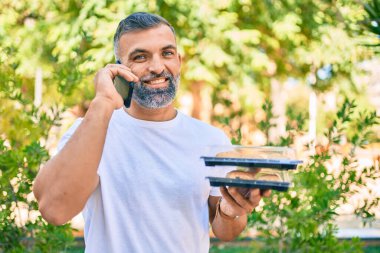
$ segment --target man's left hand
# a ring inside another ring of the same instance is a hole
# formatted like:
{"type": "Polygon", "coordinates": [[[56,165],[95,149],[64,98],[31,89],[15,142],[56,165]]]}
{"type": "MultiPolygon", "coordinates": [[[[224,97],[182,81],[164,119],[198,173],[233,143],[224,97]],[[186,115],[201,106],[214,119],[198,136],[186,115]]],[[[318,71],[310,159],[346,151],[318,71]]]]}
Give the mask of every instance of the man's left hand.
{"type": "MultiPolygon", "coordinates": [[[[220,203],[220,212],[229,217],[234,218],[240,216],[247,215],[253,212],[253,211],[259,204],[262,197],[269,197],[271,193],[271,190],[261,190],[257,188],[253,188],[229,187],[222,187],[220,188],[222,196],[222,199],[220,203]]],[[[256,171],[244,172],[252,175],[249,176],[255,177],[253,176],[258,173],[258,170],[256,171]]]]}

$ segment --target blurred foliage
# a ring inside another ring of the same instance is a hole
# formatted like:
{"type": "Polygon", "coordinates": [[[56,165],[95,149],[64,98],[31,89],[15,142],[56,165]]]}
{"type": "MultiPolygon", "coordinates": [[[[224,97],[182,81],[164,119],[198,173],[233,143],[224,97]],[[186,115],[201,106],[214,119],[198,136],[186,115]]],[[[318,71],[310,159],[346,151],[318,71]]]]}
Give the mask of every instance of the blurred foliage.
{"type": "Polygon", "coordinates": [[[2,130],[0,138],[0,227],[1,234],[0,239],[0,252],[61,252],[73,242],[72,231],[69,224],[57,227],[48,224],[39,216],[37,202],[32,193],[32,184],[40,165],[49,159],[48,152],[42,143],[46,142],[50,127],[59,125],[60,119],[59,115],[60,109],[53,107],[37,107],[33,105],[32,101],[23,94],[22,87],[22,78],[15,73],[18,64],[10,54],[0,56],[0,97],[2,103],[0,125],[2,130]]]}
{"type": "Polygon", "coordinates": [[[374,40],[373,44],[367,44],[367,46],[374,47],[377,49],[380,47],[380,1],[378,0],[372,0],[367,3],[363,3],[366,13],[367,14],[365,19],[361,21],[361,23],[364,27],[366,29],[375,35],[376,35],[376,39],[375,37],[374,40]]]}
{"type": "MultiPolygon", "coordinates": [[[[29,216],[37,210],[36,202],[30,195],[32,181],[41,163],[49,159],[46,144],[51,127],[59,125],[62,112],[67,108],[79,104],[85,111],[87,102],[93,97],[92,79],[95,72],[106,64],[114,62],[112,38],[118,22],[132,12],[143,11],[156,13],[166,18],[176,28],[179,50],[183,56],[181,88],[184,92],[196,93],[197,84],[201,83],[204,90],[209,90],[212,124],[225,126],[235,144],[249,139],[249,135],[258,128],[262,130],[267,140],[276,113],[271,112],[275,101],[266,100],[274,91],[271,86],[273,81],[284,83],[291,78],[297,85],[310,87],[320,94],[333,89],[336,94],[349,94],[359,101],[365,101],[362,84],[354,79],[363,74],[356,64],[372,57],[373,52],[366,47],[360,46],[368,35],[359,22],[367,18],[366,13],[357,0],[214,0],[206,1],[164,0],[130,1],[114,0],[61,1],[53,0],[1,0],[0,5],[0,82],[1,115],[0,124],[1,141],[0,166],[1,197],[0,226],[5,235],[0,238],[1,247],[9,251],[21,251],[26,250],[48,252],[62,250],[71,240],[68,226],[58,227],[49,226],[40,219],[19,224],[15,212],[21,205],[29,216]],[[43,106],[33,106],[34,78],[38,67],[43,70],[43,106]],[[255,115],[265,114],[261,119],[255,115]],[[33,239],[31,244],[27,238],[33,239]]],[[[286,110],[288,135],[282,137],[278,145],[292,145],[296,135],[305,131],[306,119],[305,105],[296,99],[286,110]]],[[[348,131],[354,147],[365,144],[370,134],[364,126],[373,124],[374,113],[362,112],[349,120],[360,132],[348,131]],[[368,122],[364,125],[356,124],[361,120],[368,122]]],[[[314,157],[309,165],[311,170],[323,170],[324,156],[314,157]]],[[[320,216],[319,220],[326,217],[328,225],[332,216],[320,216]]],[[[331,235],[329,243],[333,245],[336,239],[331,235]]],[[[319,178],[309,178],[309,182],[318,182],[319,178]]],[[[341,132],[339,123],[334,127],[341,132]]],[[[325,232],[332,233],[333,227],[325,232]]],[[[273,211],[271,218],[277,217],[273,211]]],[[[326,196],[327,203],[331,197],[326,196]]],[[[309,212],[306,206],[305,215],[309,212]]]]}
{"type": "MultiPolygon", "coordinates": [[[[379,125],[380,119],[374,112],[359,111],[354,101],[345,99],[325,134],[327,141],[325,145],[316,147],[316,153],[311,155],[307,161],[299,167],[293,178],[294,187],[287,192],[273,192],[269,199],[263,201],[266,203],[249,217],[249,224],[259,231],[259,240],[253,244],[253,252],[362,252],[362,245],[358,237],[348,241],[340,241],[336,238],[337,226],[333,223],[337,215],[337,208],[341,205],[348,203],[350,198],[380,178],[380,172],[379,164],[364,168],[359,166],[355,150],[368,142],[368,136],[373,133],[373,128],[379,125]],[[348,152],[342,149],[341,142],[345,138],[349,148],[348,152]],[[350,134],[347,130],[351,128],[359,130],[350,134]],[[339,160],[339,166],[333,166],[333,160],[339,160]]],[[[379,207],[380,197],[369,191],[368,196],[363,199],[361,204],[355,207],[355,214],[364,219],[364,224],[375,217],[375,212],[379,207]]],[[[304,119],[302,115],[294,117],[295,121],[300,122],[296,125],[302,126],[304,119]]]]}
{"type": "MultiPolygon", "coordinates": [[[[266,140],[269,140],[269,132],[272,127],[276,125],[270,121],[277,116],[273,115],[273,109],[272,111],[273,106],[272,102],[268,99],[266,99],[262,106],[262,109],[265,114],[265,118],[261,121],[258,124],[258,128],[265,133],[266,140]]],[[[268,142],[267,145],[271,146],[273,143],[268,142]]]]}
{"type": "Polygon", "coordinates": [[[36,66],[41,66],[44,71],[45,84],[53,87],[43,98],[48,102],[57,101],[70,105],[77,104],[92,97],[91,74],[106,64],[114,61],[112,39],[118,21],[134,11],[145,11],[157,13],[168,19],[176,29],[180,50],[184,57],[182,80],[183,88],[191,90],[193,82],[202,81],[213,88],[213,105],[232,97],[236,97],[244,113],[253,113],[246,110],[252,102],[250,95],[240,92],[252,86],[259,86],[263,93],[270,93],[270,82],[273,78],[284,80],[291,76],[306,84],[312,79],[313,88],[325,90],[334,85],[338,85],[344,79],[350,80],[357,70],[353,68],[355,64],[371,54],[365,48],[357,47],[359,31],[357,21],[363,18],[364,12],[355,1],[344,0],[336,1],[319,0],[293,1],[289,0],[271,1],[252,0],[194,1],[173,0],[141,1],[80,1],[76,0],[64,1],[19,1],[5,0],[0,4],[1,12],[0,20],[4,27],[0,31],[2,47],[17,46],[18,51],[15,57],[21,62],[16,71],[26,77],[31,87],[36,66]],[[328,73],[321,76],[316,73],[324,67],[328,73]],[[219,93],[219,87],[225,91],[219,93]]]}

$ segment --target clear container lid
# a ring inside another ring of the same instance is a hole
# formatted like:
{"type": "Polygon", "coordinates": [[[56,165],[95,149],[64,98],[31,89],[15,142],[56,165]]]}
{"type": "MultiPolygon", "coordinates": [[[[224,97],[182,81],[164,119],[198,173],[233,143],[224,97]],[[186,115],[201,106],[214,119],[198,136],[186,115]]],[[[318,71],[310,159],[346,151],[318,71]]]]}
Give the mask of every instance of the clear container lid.
{"type": "Polygon", "coordinates": [[[297,168],[297,165],[302,163],[302,161],[296,159],[295,151],[293,149],[285,147],[271,147],[267,146],[263,147],[247,146],[237,146],[229,145],[227,146],[210,146],[205,149],[204,153],[205,155],[201,157],[204,161],[206,166],[237,166],[255,168],[271,168],[288,170],[297,168]]]}

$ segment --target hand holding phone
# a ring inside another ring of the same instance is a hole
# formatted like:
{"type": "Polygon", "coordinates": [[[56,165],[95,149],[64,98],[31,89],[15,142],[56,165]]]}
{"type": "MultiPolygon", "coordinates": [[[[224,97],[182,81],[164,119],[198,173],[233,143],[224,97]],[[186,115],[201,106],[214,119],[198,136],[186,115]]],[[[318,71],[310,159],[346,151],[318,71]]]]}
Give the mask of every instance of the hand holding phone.
{"type": "MultiPolygon", "coordinates": [[[[134,82],[130,82],[126,80],[122,77],[120,76],[116,76],[114,79],[114,85],[117,91],[120,95],[122,98],[124,102],[124,106],[127,108],[129,108],[131,103],[134,85],[134,82]]],[[[116,64],[120,64],[122,63],[118,60],[117,60],[116,64]]]]}
{"type": "Polygon", "coordinates": [[[120,95],[122,98],[124,102],[124,106],[127,108],[129,108],[131,103],[134,85],[134,82],[130,82],[126,80],[122,77],[120,76],[116,76],[114,79],[114,85],[117,91],[120,95]]]}

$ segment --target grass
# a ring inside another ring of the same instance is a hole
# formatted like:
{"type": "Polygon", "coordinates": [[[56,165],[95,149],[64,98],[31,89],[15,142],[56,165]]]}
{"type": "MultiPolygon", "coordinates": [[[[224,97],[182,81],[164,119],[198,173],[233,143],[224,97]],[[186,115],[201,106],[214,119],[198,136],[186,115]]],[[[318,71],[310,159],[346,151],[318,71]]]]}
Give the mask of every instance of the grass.
{"type": "Polygon", "coordinates": [[[212,246],[209,252],[210,253],[250,253],[252,252],[252,248],[251,247],[237,246],[212,246]]]}
{"type": "MultiPolygon", "coordinates": [[[[252,247],[244,246],[214,246],[210,249],[209,253],[252,253],[252,247]]],[[[380,245],[376,245],[378,246],[368,246],[363,248],[364,252],[365,253],[376,253],[380,252],[380,245]]]]}
{"type": "MultiPolygon", "coordinates": [[[[209,252],[210,253],[250,253],[252,252],[252,248],[247,246],[212,246],[209,252]]],[[[364,252],[367,253],[376,253],[380,252],[380,245],[378,246],[368,246],[364,248],[364,252]]],[[[84,249],[79,247],[75,247],[66,252],[71,253],[83,253],[84,249]]]]}
{"type": "MultiPolygon", "coordinates": [[[[216,241],[211,240],[211,247],[209,253],[252,253],[254,250],[254,245],[252,245],[253,241],[242,240],[229,243],[225,243],[220,244],[216,241]]],[[[380,252],[380,241],[365,242],[363,241],[366,245],[363,249],[364,253],[376,253],[380,252]]],[[[84,253],[84,243],[83,238],[76,238],[75,246],[64,252],[71,253],[84,253]]]]}

